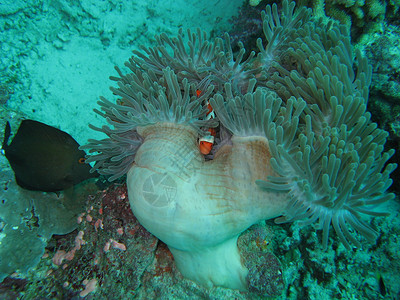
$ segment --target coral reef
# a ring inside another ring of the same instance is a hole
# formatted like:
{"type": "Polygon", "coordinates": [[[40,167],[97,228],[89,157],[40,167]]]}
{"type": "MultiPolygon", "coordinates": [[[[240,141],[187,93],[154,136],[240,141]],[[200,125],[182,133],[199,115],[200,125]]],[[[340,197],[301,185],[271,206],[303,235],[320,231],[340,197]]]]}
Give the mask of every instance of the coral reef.
{"type": "Polygon", "coordinates": [[[400,43],[399,41],[400,31],[397,26],[389,25],[385,25],[384,32],[374,34],[365,40],[362,44],[363,49],[367,55],[370,62],[373,67],[373,74],[372,79],[374,83],[371,89],[371,97],[377,97],[382,99],[389,103],[398,104],[400,100],[400,75],[399,71],[400,67],[400,43]]]}
{"type": "Polygon", "coordinates": [[[307,4],[313,9],[315,16],[325,18],[330,17],[338,21],[352,29],[352,35],[353,39],[358,39],[363,34],[367,32],[379,32],[382,28],[382,24],[384,24],[385,20],[393,21],[397,19],[396,14],[400,7],[400,3],[398,1],[376,0],[342,0],[326,1],[321,0],[317,1],[299,1],[307,4]]]}
{"type": "MultiPolygon", "coordinates": [[[[357,47],[365,53],[373,67],[373,71],[368,108],[372,115],[372,120],[378,123],[381,128],[383,128],[389,132],[389,141],[386,146],[396,149],[400,149],[400,133],[399,129],[400,109],[400,78],[399,74],[400,62],[400,47],[399,42],[400,32],[399,27],[393,24],[383,23],[383,31],[368,34],[358,43],[357,47]]],[[[394,183],[391,188],[398,193],[400,190],[400,170],[396,169],[392,176],[394,183]]],[[[398,150],[391,161],[399,164],[400,160],[400,154],[398,150]]]]}
{"type": "MultiPolygon", "coordinates": [[[[358,50],[354,60],[347,27],[312,18],[310,10],[303,7],[296,10],[294,2],[284,1],[280,15],[276,5],[268,6],[262,15],[266,46],[258,39],[258,56],[253,52],[244,60],[243,44],[237,56],[233,55],[229,37],[208,42],[204,33],[188,33],[188,47],[184,45],[183,31],[173,40],[166,35],[157,36],[158,46],[137,51],[126,65],[132,72],[125,75],[117,67],[118,77],[112,77],[119,85],[111,90],[119,97],[115,104],[102,97],[99,102],[102,111],[95,110],[113,127],[92,128],[107,134],[108,138],[101,141],[92,140],[85,147],[96,153],[87,160],[96,162],[93,169],[114,179],[127,173],[128,194],[133,212],[143,226],[168,245],[179,271],[186,277],[207,287],[220,286],[246,291],[254,273],[243,264],[237,245],[238,236],[252,225],[264,220],[282,216],[275,221],[281,223],[299,220],[303,226],[315,223],[322,232],[322,246],[328,248],[331,226],[347,250],[362,246],[353,233],[357,232],[373,243],[379,234],[364,220],[363,215],[388,215],[375,207],[395,197],[387,191],[392,182],[389,176],[397,165],[387,163],[395,150],[383,151],[388,133],[370,121],[371,115],[366,110],[372,68],[358,50]],[[216,127],[219,132],[226,130],[232,134],[231,141],[214,152],[211,160],[206,160],[198,150],[197,141],[209,127],[216,127]],[[206,119],[208,103],[218,119],[206,119]]],[[[265,272],[265,277],[275,277],[265,272]]]]}
{"type": "MultiPolygon", "coordinates": [[[[13,283],[14,287],[7,292],[20,297],[53,298],[95,297],[97,299],[123,299],[127,298],[150,299],[161,297],[173,297],[181,299],[202,299],[206,296],[214,298],[254,299],[256,293],[241,293],[229,289],[219,288],[208,290],[184,278],[176,268],[171,254],[166,246],[142,227],[132,213],[128,199],[126,185],[114,184],[106,189],[90,196],[87,202],[87,209],[78,216],[75,221],[78,228],[68,235],[56,236],[50,241],[36,271],[26,277],[29,281],[15,277],[8,277],[0,287],[0,291],[13,283]]],[[[244,233],[239,240],[240,251],[246,256],[257,254],[257,261],[274,267],[269,273],[280,276],[280,282],[269,282],[269,286],[262,286],[263,282],[253,282],[253,287],[274,292],[283,288],[281,266],[264,245],[263,240],[266,235],[265,226],[261,225],[244,233]]],[[[249,267],[254,269],[261,267],[251,263],[249,267]]]]}
{"type": "MultiPolygon", "coordinates": [[[[341,244],[325,251],[319,250],[319,237],[313,231],[301,229],[297,224],[292,226],[276,225],[271,221],[258,224],[245,231],[238,239],[238,248],[250,271],[254,270],[256,276],[252,278],[252,293],[216,287],[212,289],[207,289],[184,278],[176,268],[173,258],[166,245],[147,232],[138,222],[131,212],[125,184],[115,183],[106,189],[93,194],[87,198],[86,209],[82,211],[76,220],[77,229],[67,235],[54,235],[49,241],[44,254],[37,267],[29,271],[25,276],[15,273],[5,279],[0,285],[0,298],[5,299],[11,298],[74,299],[86,294],[87,299],[123,299],[130,297],[137,299],[173,298],[178,299],[226,299],[251,300],[259,299],[259,289],[271,288],[270,294],[278,289],[282,296],[275,299],[312,299],[320,297],[334,298],[379,299],[382,295],[378,285],[376,270],[380,270],[386,286],[386,294],[394,297],[400,289],[399,283],[400,255],[397,250],[399,243],[397,233],[400,227],[398,212],[387,218],[374,219],[374,225],[383,229],[387,234],[380,236],[377,245],[364,244],[363,248],[349,252],[341,244]],[[272,276],[260,277],[257,269],[260,263],[266,264],[272,268],[262,268],[272,276]],[[262,281],[273,278],[281,271],[286,287],[282,286],[282,279],[275,281],[262,281]],[[59,261],[63,252],[72,254],[59,261]],[[279,256],[280,263],[272,256],[272,252],[279,256]]],[[[391,204],[391,209],[399,211],[399,204],[391,204]]]]}

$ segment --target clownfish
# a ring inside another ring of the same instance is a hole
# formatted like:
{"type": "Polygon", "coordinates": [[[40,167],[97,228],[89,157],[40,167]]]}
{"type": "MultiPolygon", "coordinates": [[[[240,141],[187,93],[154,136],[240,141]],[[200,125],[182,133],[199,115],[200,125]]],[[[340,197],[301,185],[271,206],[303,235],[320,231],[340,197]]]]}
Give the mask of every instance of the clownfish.
{"type": "MultiPolygon", "coordinates": [[[[214,138],[216,134],[216,132],[215,128],[209,128],[208,131],[210,134],[206,136],[199,138],[199,148],[200,152],[204,155],[208,155],[211,151],[213,147],[214,142],[214,138]]],[[[213,109],[208,101],[207,100],[207,105],[208,111],[206,117],[207,120],[214,118],[215,116],[213,109]]],[[[199,97],[201,96],[202,92],[201,90],[197,89],[196,92],[196,96],[199,97]]]]}
{"type": "Polygon", "coordinates": [[[199,149],[202,154],[205,155],[209,154],[211,152],[214,142],[214,136],[210,135],[206,135],[208,136],[201,137],[199,140],[199,149]]]}

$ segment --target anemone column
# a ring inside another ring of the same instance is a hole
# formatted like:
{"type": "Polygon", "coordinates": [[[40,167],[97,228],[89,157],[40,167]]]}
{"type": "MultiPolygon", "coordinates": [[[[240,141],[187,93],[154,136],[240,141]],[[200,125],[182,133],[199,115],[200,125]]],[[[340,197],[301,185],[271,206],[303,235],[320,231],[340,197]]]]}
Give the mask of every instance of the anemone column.
{"type": "Polygon", "coordinates": [[[247,270],[242,263],[237,245],[237,237],[246,229],[259,221],[280,215],[284,206],[278,194],[267,193],[256,186],[255,179],[265,178],[272,173],[268,163],[270,157],[266,137],[233,137],[233,145],[221,148],[212,161],[205,161],[198,149],[196,131],[188,125],[179,125],[171,123],[160,123],[140,128],[138,131],[145,140],[136,155],[135,163],[129,171],[127,180],[129,197],[133,212],[143,226],[168,245],[174,257],[178,268],[184,276],[208,287],[215,285],[243,290],[247,290],[246,276],[247,270]]]}

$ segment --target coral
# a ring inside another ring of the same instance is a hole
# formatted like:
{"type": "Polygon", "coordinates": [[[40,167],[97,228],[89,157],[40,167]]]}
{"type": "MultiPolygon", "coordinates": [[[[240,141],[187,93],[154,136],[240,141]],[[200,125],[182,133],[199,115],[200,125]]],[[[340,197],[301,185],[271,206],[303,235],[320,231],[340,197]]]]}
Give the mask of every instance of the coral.
{"type": "Polygon", "coordinates": [[[89,196],[86,203],[87,209],[81,210],[80,214],[73,219],[76,230],[67,235],[53,237],[48,244],[39,266],[36,268],[46,274],[30,282],[23,292],[26,298],[50,298],[71,299],[76,297],[95,294],[98,299],[109,299],[113,297],[117,299],[134,296],[141,283],[141,278],[146,268],[151,264],[157,244],[157,239],[140,226],[129,208],[126,193],[126,186],[114,185],[107,190],[100,191],[89,196]],[[106,246],[110,240],[116,241],[114,245],[106,246]],[[125,245],[125,250],[121,249],[120,245],[125,245]],[[39,290],[37,285],[41,286],[39,290]]]}
{"type": "Polygon", "coordinates": [[[398,19],[396,13],[400,7],[399,3],[395,1],[379,0],[338,0],[328,1],[321,0],[317,1],[305,1],[313,10],[316,17],[332,18],[347,26],[351,31],[351,35],[355,40],[360,38],[365,33],[373,33],[382,31],[382,25],[388,22],[396,23],[398,19]]]}
{"type": "MultiPolygon", "coordinates": [[[[348,31],[345,26],[312,18],[310,10],[303,7],[296,10],[294,2],[284,1],[279,15],[277,5],[267,6],[262,15],[266,45],[259,39],[257,43],[259,50],[257,57],[253,52],[244,60],[245,49],[240,43],[238,53],[234,56],[228,36],[208,41],[204,33],[187,31],[188,45],[184,45],[184,34],[181,30],[176,39],[163,34],[157,37],[157,46],[153,48],[142,47],[126,64],[132,73],[124,74],[116,67],[119,77],[111,77],[119,86],[110,90],[120,98],[114,103],[102,97],[99,102],[102,111],[96,110],[110,125],[92,129],[106,133],[108,138],[100,141],[92,140],[85,146],[93,155],[86,161],[95,162],[94,169],[115,179],[126,173],[130,207],[141,224],[168,246],[182,275],[206,287],[220,286],[246,291],[255,283],[275,278],[279,287],[279,264],[270,254],[258,262],[271,270],[258,278],[259,269],[255,270],[243,260],[237,244],[238,237],[253,224],[276,217],[276,223],[298,221],[302,225],[315,224],[322,231],[322,247],[328,248],[331,226],[346,249],[363,246],[354,233],[360,234],[373,243],[379,234],[364,220],[364,215],[378,216],[387,214],[376,209],[377,205],[393,199],[394,195],[386,192],[391,183],[390,174],[397,166],[386,163],[395,151],[383,152],[388,133],[370,121],[371,115],[366,110],[372,69],[358,50],[354,59],[348,31]],[[217,128],[219,148],[207,159],[199,152],[197,141],[211,127],[217,128]],[[208,104],[213,108],[217,119],[207,120],[208,104]],[[222,133],[227,131],[232,135],[229,141],[222,133]]],[[[280,289],[257,289],[261,294],[278,293],[280,289]]]]}
{"type": "Polygon", "coordinates": [[[366,54],[373,67],[373,87],[371,91],[372,96],[377,95],[384,98],[388,102],[398,104],[400,100],[400,76],[399,72],[400,68],[400,44],[399,40],[400,32],[398,26],[388,25],[384,25],[384,34],[383,32],[370,35],[359,45],[363,47],[366,54]]]}
{"type": "Polygon", "coordinates": [[[58,197],[56,194],[48,194],[40,192],[34,192],[22,189],[18,186],[13,178],[13,172],[3,170],[2,175],[0,195],[0,282],[7,276],[14,272],[26,273],[30,269],[37,265],[43,253],[48,240],[55,234],[65,234],[73,231],[76,227],[75,219],[86,199],[86,195],[93,187],[83,185],[74,192],[72,199],[67,196],[58,197]]]}
{"type": "Polygon", "coordinates": [[[249,271],[247,278],[249,291],[257,295],[279,295],[284,288],[285,283],[284,283],[282,266],[280,262],[268,248],[268,241],[270,233],[266,229],[266,227],[259,224],[257,224],[244,232],[238,239],[238,247],[246,267],[249,271]]]}
{"type": "Polygon", "coordinates": [[[247,56],[250,51],[255,51],[257,48],[255,41],[262,35],[262,21],[260,18],[260,14],[262,9],[262,5],[255,7],[248,5],[243,5],[237,16],[233,17],[231,20],[232,26],[228,33],[230,37],[234,52],[235,52],[241,49],[238,46],[239,42],[242,42],[244,47],[247,52],[247,56]]]}

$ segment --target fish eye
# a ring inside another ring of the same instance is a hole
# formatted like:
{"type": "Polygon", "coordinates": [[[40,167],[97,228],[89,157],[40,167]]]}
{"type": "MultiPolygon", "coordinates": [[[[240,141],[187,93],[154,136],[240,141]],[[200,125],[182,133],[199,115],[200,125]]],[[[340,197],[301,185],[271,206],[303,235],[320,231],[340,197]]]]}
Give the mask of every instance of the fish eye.
{"type": "Polygon", "coordinates": [[[84,164],[86,160],[83,156],[81,159],[80,157],[78,161],[80,164],[84,164]]]}

